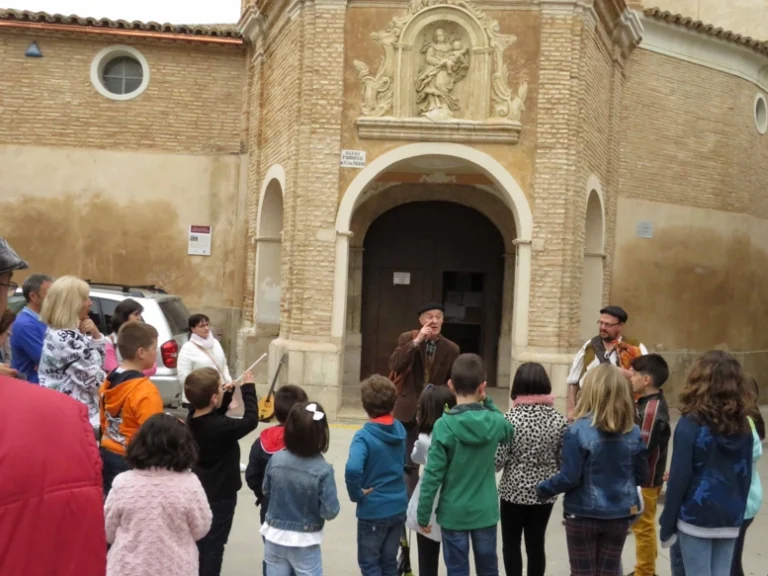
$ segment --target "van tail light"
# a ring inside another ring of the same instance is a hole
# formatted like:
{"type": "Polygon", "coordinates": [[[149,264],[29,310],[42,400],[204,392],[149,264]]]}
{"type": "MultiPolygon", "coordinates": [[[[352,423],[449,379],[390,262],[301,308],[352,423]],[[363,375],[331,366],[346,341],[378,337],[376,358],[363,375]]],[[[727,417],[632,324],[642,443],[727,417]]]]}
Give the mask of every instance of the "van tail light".
{"type": "Polygon", "coordinates": [[[176,340],[170,340],[161,345],[160,349],[163,365],[168,368],[177,368],[177,358],[179,349],[176,340]]]}

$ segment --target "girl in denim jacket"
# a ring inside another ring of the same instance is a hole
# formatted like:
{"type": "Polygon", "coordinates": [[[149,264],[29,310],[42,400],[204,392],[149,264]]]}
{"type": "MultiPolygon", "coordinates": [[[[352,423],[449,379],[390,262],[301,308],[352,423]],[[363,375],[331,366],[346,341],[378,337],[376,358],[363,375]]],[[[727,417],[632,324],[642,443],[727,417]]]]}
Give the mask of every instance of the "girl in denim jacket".
{"type": "Polygon", "coordinates": [[[287,576],[293,573],[299,576],[319,576],[323,575],[320,543],[323,538],[324,521],[334,519],[340,511],[333,469],[322,456],[329,448],[329,429],[327,419],[322,407],[317,403],[299,403],[293,407],[287,418],[284,435],[285,449],[274,454],[267,465],[263,485],[263,493],[270,503],[261,532],[265,540],[265,559],[268,576],[287,576]]]}
{"type": "Polygon", "coordinates": [[[621,554],[630,524],[641,511],[642,502],[638,488],[647,476],[647,457],[639,428],[634,423],[635,409],[630,385],[625,376],[612,364],[602,364],[589,372],[585,378],[581,397],[576,408],[575,420],[565,433],[560,472],[537,486],[537,495],[544,501],[564,492],[564,509],[568,552],[572,576],[621,576],[621,554]]]}

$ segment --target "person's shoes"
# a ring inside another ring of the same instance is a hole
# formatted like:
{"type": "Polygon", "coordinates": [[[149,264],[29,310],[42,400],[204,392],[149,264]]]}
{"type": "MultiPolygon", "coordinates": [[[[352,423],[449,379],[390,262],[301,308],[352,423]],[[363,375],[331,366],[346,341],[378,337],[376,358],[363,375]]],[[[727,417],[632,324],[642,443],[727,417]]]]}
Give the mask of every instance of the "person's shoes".
{"type": "Polygon", "coordinates": [[[247,467],[247,465],[241,462],[240,465],[240,472],[243,473],[246,471],[247,467]]]}

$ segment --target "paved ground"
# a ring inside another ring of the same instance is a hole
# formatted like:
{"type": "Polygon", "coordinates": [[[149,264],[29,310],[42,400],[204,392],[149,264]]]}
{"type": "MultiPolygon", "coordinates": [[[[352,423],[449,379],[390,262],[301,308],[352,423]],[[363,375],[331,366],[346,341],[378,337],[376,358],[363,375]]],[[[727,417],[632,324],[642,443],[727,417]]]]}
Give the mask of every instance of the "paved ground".
{"type": "MultiPolygon", "coordinates": [[[[344,485],[343,473],[349,446],[357,424],[332,424],[331,445],[327,458],[334,466],[342,513],[333,521],[326,524],[323,554],[325,574],[332,576],[342,576],[359,574],[356,562],[356,532],[355,507],[348,499],[344,485]]],[[[226,550],[223,576],[258,576],[263,555],[263,547],[259,532],[259,517],[252,493],[244,486],[239,495],[239,500],[232,533],[226,550]]],[[[766,558],[768,547],[763,548],[763,540],[768,534],[768,510],[765,506],[748,533],[744,561],[745,573],[762,576],[766,574],[766,558]]],[[[547,575],[566,576],[569,572],[564,529],[560,522],[562,515],[561,499],[559,499],[549,525],[547,545],[548,561],[547,575]]],[[[624,550],[625,573],[629,573],[634,567],[634,538],[630,535],[624,550]]],[[[658,576],[668,576],[670,572],[667,551],[662,550],[657,565],[658,576]]],[[[244,462],[253,441],[264,427],[260,426],[258,430],[241,442],[244,462]]],[[[763,478],[768,478],[768,458],[763,458],[760,464],[760,473],[763,478]]],[[[414,536],[412,555],[415,570],[416,557],[414,536]]],[[[500,563],[500,574],[504,574],[503,563],[500,563]]],[[[501,558],[501,544],[499,535],[499,558],[501,558]]]]}

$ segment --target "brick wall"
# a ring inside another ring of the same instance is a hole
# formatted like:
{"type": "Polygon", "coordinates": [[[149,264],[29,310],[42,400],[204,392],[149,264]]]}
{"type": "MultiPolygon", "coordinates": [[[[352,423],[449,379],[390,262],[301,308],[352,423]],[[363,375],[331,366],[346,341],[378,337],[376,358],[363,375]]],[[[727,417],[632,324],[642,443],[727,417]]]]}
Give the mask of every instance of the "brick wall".
{"type": "Polygon", "coordinates": [[[622,196],[741,213],[749,212],[762,217],[768,217],[768,203],[765,199],[764,187],[768,180],[768,137],[760,135],[754,126],[754,99],[758,89],[751,83],[718,71],[639,48],[628,62],[625,96],[622,105],[621,139],[620,192],[622,196]]]}
{"type": "Polygon", "coordinates": [[[763,232],[768,214],[768,137],[758,134],[754,119],[754,99],[758,89],[752,83],[715,70],[640,49],[629,60],[621,114],[619,188],[624,223],[613,269],[613,295],[633,303],[638,331],[653,344],[666,351],[701,350],[720,345],[758,357],[768,349],[768,336],[763,328],[768,312],[768,299],[763,288],[768,278],[768,243],[763,232]],[[639,219],[654,223],[653,239],[638,238],[634,230],[639,219]]]}
{"type": "Polygon", "coordinates": [[[244,49],[237,47],[217,47],[126,38],[112,39],[101,37],[43,32],[33,33],[7,30],[0,33],[0,60],[3,64],[3,72],[0,76],[0,110],[7,122],[0,134],[0,143],[101,148],[115,150],[160,150],[184,153],[215,153],[238,154],[241,147],[244,49]],[[91,61],[102,48],[117,44],[127,44],[139,50],[147,59],[150,70],[150,82],[145,92],[133,100],[118,102],[101,96],[90,82],[91,61]],[[43,58],[28,58],[23,55],[32,40],[37,42],[43,54],[43,58]]]}
{"type": "MultiPolygon", "coordinates": [[[[255,233],[259,195],[265,175],[272,165],[280,164],[286,172],[286,188],[284,198],[282,288],[283,294],[281,331],[284,336],[321,337],[329,335],[335,250],[335,234],[318,239],[319,231],[332,231],[334,227],[338,191],[341,107],[343,95],[344,28],[346,10],[340,6],[313,4],[304,6],[294,18],[283,13],[262,41],[263,61],[256,57],[252,98],[260,98],[260,105],[251,104],[251,159],[249,187],[249,215],[251,234],[255,233]]],[[[248,298],[246,302],[247,314],[253,311],[252,290],[255,249],[250,248],[248,298]]]]}

